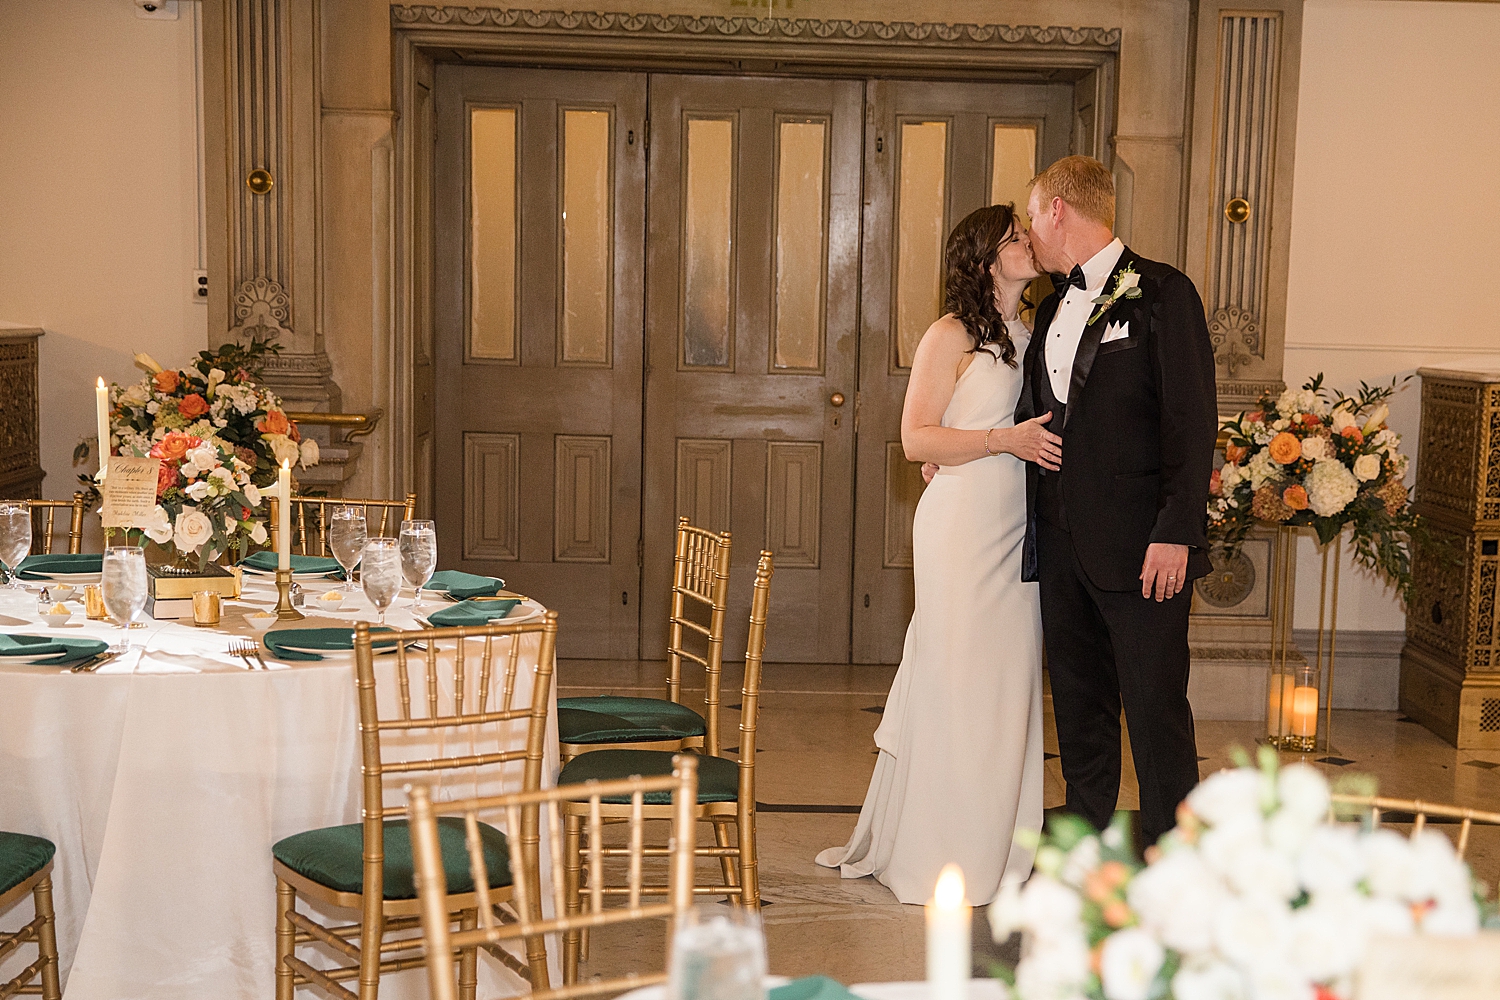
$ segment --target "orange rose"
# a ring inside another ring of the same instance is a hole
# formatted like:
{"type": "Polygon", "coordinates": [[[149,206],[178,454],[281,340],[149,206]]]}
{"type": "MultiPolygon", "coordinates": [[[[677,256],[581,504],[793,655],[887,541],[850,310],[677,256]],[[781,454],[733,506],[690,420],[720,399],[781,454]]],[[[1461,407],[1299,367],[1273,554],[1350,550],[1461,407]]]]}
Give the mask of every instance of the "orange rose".
{"type": "Polygon", "coordinates": [[[1301,456],[1301,440],[1290,432],[1284,431],[1277,434],[1269,444],[1269,451],[1272,459],[1278,463],[1285,465],[1297,461],[1301,456]]]}
{"type": "Polygon", "coordinates": [[[180,379],[179,373],[175,370],[163,370],[153,374],[153,381],[158,391],[169,394],[177,389],[180,379]]]}
{"type": "Polygon", "coordinates": [[[1101,917],[1107,925],[1113,928],[1121,928],[1131,922],[1132,915],[1128,906],[1124,901],[1116,900],[1103,907],[1101,917]]]}
{"type": "Polygon", "coordinates": [[[1306,491],[1301,485],[1293,485],[1286,488],[1282,494],[1282,499],[1286,506],[1297,512],[1308,508],[1308,500],[1306,491]]]}
{"type": "Polygon", "coordinates": [[[284,412],[278,409],[268,410],[263,419],[257,423],[257,429],[265,434],[282,435],[288,435],[290,428],[290,424],[284,412]]]}
{"type": "Polygon", "coordinates": [[[170,432],[150,450],[149,456],[169,461],[177,461],[183,458],[188,451],[198,446],[202,443],[200,438],[177,431],[170,432]]]}
{"type": "Polygon", "coordinates": [[[1222,483],[1221,474],[1218,469],[1211,470],[1210,481],[1210,494],[1218,497],[1221,493],[1222,483]]]}
{"type": "Polygon", "coordinates": [[[1226,461],[1232,463],[1239,463],[1248,455],[1249,447],[1230,443],[1225,446],[1224,452],[1226,461]]]}
{"type": "Polygon", "coordinates": [[[167,489],[180,485],[181,477],[177,465],[164,462],[159,467],[158,481],[156,493],[159,499],[167,489]]]}
{"type": "Polygon", "coordinates": [[[1303,423],[1308,426],[1316,426],[1321,424],[1321,419],[1318,415],[1311,413],[1305,413],[1301,415],[1303,423]]]}
{"type": "Polygon", "coordinates": [[[1358,445],[1362,445],[1365,439],[1362,430],[1356,425],[1351,424],[1347,426],[1340,432],[1341,436],[1352,439],[1358,445]]]}
{"type": "Polygon", "coordinates": [[[191,393],[178,402],[178,413],[186,419],[193,420],[209,412],[209,404],[198,393],[191,393]]]}
{"type": "Polygon", "coordinates": [[[1100,874],[1112,888],[1120,888],[1128,881],[1130,873],[1128,868],[1122,863],[1118,861],[1107,861],[1099,869],[1100,874]]]}

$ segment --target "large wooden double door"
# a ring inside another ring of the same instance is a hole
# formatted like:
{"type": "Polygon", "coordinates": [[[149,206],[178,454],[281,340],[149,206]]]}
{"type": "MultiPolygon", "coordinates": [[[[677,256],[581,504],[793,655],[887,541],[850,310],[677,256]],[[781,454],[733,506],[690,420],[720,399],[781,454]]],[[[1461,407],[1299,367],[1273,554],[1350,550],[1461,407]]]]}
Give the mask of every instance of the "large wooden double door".
{"type": "Polygon", "coordinates": [[[564,613],[563,656],[655,659],[663,655],[675,517],[735,534],[729,651],[742,650],[754,558],[762,547],[776,553],[775,612],[766,657],[784,662],[895,662],[911,607],[911,518],[922,484],[899,450],[899,416],[912,349],[940,308],[941,244],[953,222],[995,200],[1020,200],[1035,168],[1068,153],[1073,86],[955,84],[619,73],[443,66],[438,70],[435,173],[435,506],[444,563],[499,576],[564,613]]]}

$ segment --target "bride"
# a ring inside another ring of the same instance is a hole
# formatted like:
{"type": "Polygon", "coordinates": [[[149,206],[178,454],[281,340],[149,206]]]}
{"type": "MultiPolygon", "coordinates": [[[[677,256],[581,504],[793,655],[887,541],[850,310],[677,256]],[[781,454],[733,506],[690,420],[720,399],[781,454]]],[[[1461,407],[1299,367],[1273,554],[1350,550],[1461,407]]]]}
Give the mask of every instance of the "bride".
{"type": "Polygon", "coordinates": [[[925,903],[944,864],[956,861],[964,871],[969,899],[988,903],[1002,886],[1028,879],[1033,852],[1015,843],[1017,831],[1038,831],[1043,819],[1042,643],[1037,584],[1021,582],[1020,558],[1026,518],[1026,461],[1059,468],[1062,439],[1044,428],[1051,414],[1015,426],[1014,411],[1023,382],[1020,364],[1031,335],[1019,317],[1022,292],[1037,275],[1026,234],[1010,204],[977,209],[954,228],[945,249],[945,306],[949,311],[925,332],[914,356],[900,430],[906,458],[939,466],[917,507],[913,529],[915,606],[900,665],[875,739],[879,753],[867,795],[848,845],[822,851],[815,860],[850,879],[873,874],[904,903],[925,903]]]}

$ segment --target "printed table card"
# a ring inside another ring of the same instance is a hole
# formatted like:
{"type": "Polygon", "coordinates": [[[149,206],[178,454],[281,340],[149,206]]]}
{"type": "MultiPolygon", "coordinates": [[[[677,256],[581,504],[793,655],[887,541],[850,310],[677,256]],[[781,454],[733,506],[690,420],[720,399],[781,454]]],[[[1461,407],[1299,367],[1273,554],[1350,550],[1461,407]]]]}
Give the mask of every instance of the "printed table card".
{"type": "Polygon", "coordinates": [[[104,528],[138,529],[145,527],[156,504],[160,459],[148,457],[110,456],[107,478],[100,485],[102,496],[101,520],[104,528]]]}

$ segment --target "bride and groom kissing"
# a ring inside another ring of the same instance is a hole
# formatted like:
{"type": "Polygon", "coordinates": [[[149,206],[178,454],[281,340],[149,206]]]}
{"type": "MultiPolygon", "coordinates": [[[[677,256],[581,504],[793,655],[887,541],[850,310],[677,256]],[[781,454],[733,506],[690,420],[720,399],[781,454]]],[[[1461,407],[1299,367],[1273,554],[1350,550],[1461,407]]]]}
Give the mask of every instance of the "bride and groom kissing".
{"type": "Polygon", "coordinates": [[[1115,191],[1109,169],[1093,158],[1072,155],[1049,166],[1032,184],[1029,233],[1010,205],[982,207],[957,224],[946,243],[945,314],[926,331],[915,353],[902,418],[902,446],[929,479],[913,524],[915,608],[876,741],[878,762],[850,842],[821,852],[816,861],[849,877],[874,875],[904,903],[926,903],[943,864],[959,863],[972,900],[981,904],[1032,873],[1031,837],[1043,821],[1042,662],[1045,649],[1068,810],[1103,829],[1117,806],[1121,766],[1121,708],[1125,713],[1139,787],[1141,831],[1148,844],[1173,827],[1177,805],[1198,781],[1193,719],[1187,695],[1189,582],[1208,573],[1205,513],[1217,424],[1214,360],[1201,300],[1190,279],[1172,266],[1138,256],[1113,235],[1115,191]],[[1031,331],[1020,318],[1023,290],[1040,273],[1051,273],[1056,290],[1038,305],[1031,331]]]}

